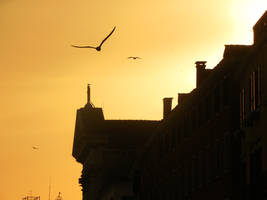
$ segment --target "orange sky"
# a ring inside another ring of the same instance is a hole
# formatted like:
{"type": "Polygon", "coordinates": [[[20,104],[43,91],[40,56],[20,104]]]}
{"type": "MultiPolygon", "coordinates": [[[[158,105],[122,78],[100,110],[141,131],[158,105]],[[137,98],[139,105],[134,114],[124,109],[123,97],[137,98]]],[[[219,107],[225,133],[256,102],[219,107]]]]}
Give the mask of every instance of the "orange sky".
{"type": "Polygon", "coordinates": [[[162,97],[174,97],[174,104],[177,104],[177,92],[188,92],[195,87],[195,72],[194,61],[199,60],[207,60],[208,67],[212,68],[220,61],[225,44],[251,44],[253,40],[252,35],[252,27],[267,8],[267,0],[123,0],[101,0],[97,1],[87,0],[22,0],[0,0],[0,65],[1,69],[0,80],[0,121],[1,125],[0,156],[0,200],[20,199],[27,194],[41,195],[41,199],[48,199],[49,178],[51,181],[51,200],[55,198],[58,192],[62,192],[64,200],[81,200],[81,192],[78,183],[81,167],[71,156],[76,110],[86,104],[86,84],[91,82],[92,100],[95,106],[104,108],[104,116],[109,119],[162,119],[162,97]],[[78,49],[70,47],[71,44],[82,45],[97,45],[116,24],[117,29],[104,45],[101,53],[91,49],[78,49]],[[127,56],[140,56],[143,60],[127,60],[127,56]],[[33,150],[31,146],[38,146],[39,150],[33,150]]]}

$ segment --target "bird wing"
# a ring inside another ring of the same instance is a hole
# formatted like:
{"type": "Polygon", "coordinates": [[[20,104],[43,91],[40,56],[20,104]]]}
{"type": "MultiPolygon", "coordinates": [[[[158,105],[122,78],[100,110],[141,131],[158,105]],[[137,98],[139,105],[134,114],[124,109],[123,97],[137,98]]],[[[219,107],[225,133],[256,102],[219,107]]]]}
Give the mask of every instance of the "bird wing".
{"type": "Polygon", "coordinates": [[[139,57],[131,56],[127,58],[130,59],[132,58],[133,59],[142,59],[139,57]]]}
{"type": "Polygon", "coordinates": [[[89,46],[81,46],[71,45],[72,47],[79,48],[94,48],[95,49],[97,47],[89,46]]]}
{"type": "Polygon", "coordinates": [[[100,48],[104,42],[109,38],[114,31],[116,27],[116,25],[111,32],[110,31],[109,36],[108,34],[104,40],[103,40],[99,46],[100,48]]]}

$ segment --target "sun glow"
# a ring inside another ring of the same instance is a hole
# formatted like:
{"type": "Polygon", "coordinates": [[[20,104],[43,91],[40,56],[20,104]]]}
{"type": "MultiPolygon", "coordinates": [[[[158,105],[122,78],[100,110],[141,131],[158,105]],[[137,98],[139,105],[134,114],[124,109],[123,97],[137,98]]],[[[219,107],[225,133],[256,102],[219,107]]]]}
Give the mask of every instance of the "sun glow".
{"type": "Polygon", "coordinates": [[[257,21],[263,14],[266,11],[267,7],[267,1],[265,0],[257,0],[253,1],[249,0],[244,0],[237,2],[238,1],[233,2],[231,13],[232,16],[234,20],[234,25],[235,29],[234,34],[234,41],[237,43],[241,43],[252,44],[253,42],[253,27],[254,25],[257,21]]]}

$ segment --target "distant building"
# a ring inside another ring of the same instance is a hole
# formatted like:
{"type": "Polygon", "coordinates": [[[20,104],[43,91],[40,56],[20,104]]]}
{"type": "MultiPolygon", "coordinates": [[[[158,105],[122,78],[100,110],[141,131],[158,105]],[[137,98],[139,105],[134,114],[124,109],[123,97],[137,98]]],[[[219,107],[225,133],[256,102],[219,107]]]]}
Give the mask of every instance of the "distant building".
{"type": "Polygon", "coordinates": [[[40,200],[40,196],[26,195],[28,196],[23,197],[22,200],[40,200]]]}
{"type": "Polygon", "coordinates": [[[77,111],[73,150],[73,155],[77,161],[83,164],[83,169],[80,181],[83,192],[83,200],[125,200],[129,199],[144,200],[198,200],[202,199],[211,200],[260,200],[267,199],[267,43],[267,10],[254,26],[254,45],[225,45],[223,59],[212,69],[206,69],[206,61],[196,61],[196,88],[189,93],[178,93],[178,105],[172,110],[172,98],[163,98],[163,119],[159,121],[115,120],[105,120],[101,108],[95,108],[90,101],[90,87],[88,87],[88,101],[84,108],[77,111]]]}

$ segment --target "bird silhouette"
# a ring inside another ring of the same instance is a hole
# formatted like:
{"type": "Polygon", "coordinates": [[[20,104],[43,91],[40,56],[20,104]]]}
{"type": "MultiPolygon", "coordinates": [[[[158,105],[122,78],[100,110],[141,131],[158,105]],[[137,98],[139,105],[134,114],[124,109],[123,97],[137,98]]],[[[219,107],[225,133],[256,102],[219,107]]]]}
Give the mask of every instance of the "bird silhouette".
{"type": "Polygon", "coordinates": [[[139,57],[133,56],[129,56],[131,57],[128,57],[128,59],[142,59],[139,57]]]}
{"type": "Polygon", "coordinates": [[[116,27],[116,25],[111,32],[103,39],[99,46],[96,47],[92,46],[83,46],[71,45],[72,47],[79,48],[92,48],[98,50],[96,51],[101,51],[101,47],[106,40],[111,36],[114,31],[116,27]]]}
{"type": "Polygon", "coordinates": [[[36,150],[39,148],[34,146],[32,148],[36,150]]]}

